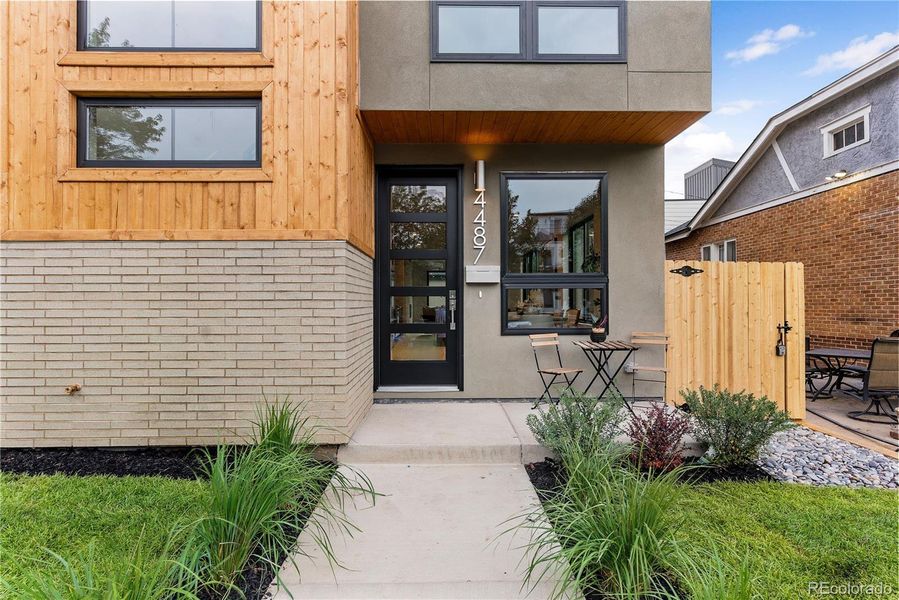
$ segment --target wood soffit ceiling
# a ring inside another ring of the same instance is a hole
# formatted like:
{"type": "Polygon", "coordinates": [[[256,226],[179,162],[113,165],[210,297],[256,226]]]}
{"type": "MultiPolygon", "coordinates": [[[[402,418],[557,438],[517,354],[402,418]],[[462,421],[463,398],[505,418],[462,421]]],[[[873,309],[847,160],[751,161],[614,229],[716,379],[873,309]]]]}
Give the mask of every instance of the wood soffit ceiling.
{"type": "Polygon", "coordinates": [[[635,112],[631,111],[611,112],[557,111],[547,112],[501,111],[402,111],[364,110],[362,114],[374,141],[378,143],[452,143],[475,144],[530,143],[552,143],[565,144],[582,143],[665,144],[703,116],[705,112],[635,112]]]}

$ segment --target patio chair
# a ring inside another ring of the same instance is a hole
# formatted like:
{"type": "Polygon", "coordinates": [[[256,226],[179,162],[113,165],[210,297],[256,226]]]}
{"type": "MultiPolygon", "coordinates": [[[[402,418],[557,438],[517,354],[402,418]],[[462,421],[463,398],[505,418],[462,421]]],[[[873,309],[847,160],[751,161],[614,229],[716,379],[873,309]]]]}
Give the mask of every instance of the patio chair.
{"type": "MultiPolygon", "coordinates": [[[[805,367],[806,396],[811,396],[810,400],[813,402],[825,391],[814,384],[817,381],[824,381],[828,380],[828,366],[820,359],[815,357],[811,357],[806,354],[805,367]]],[[[805,342],[805,347],[806,353],[810,350],[810,337],[806,335],[805,342]]]]}
{"type": "Polygon", "coordinates": [[[636,346],[660,346],[663,353],[663,366],[645,366],[637,363],[636,358],[631,365],[633,375],[632,380],[632,398],[636,399],[636,382],[640,381],[661,384],[663,401],[666,396],[668,370],[667,365],[668,336],[664,333],[652,332],[632,332],[631,343],[636,346]]]}
{"type": "Polygon", "coordinates": [[[892,405],[891,400],[899,398],[899,337],[876,338],[872,345],[871,358],[868,368],[862,379],[862,388],[850,390],[850,394],[868,403],[864,410],[848,412],[848,416],[853,419],[867,422],[892,424],[897,422],[896,407],[892,405]]]}
{"type": "Polygon", "coordinates": [[[561,376],[564,380],[565,386],[561,393],[570,390],[578,376],[582,373],[584,369],[570,368],[565,368],[562,363],[557,332],[546,334],[534,334],[529,336],[534,354],[537,371],[544,386],[544,391],[533,405],[535,409],[546,396],[550,402],[558,402],[551,394],[551,388],[561,376]],[[539,356],[540,350],[554,348],[559,367],[541,367],[539,356]]]}

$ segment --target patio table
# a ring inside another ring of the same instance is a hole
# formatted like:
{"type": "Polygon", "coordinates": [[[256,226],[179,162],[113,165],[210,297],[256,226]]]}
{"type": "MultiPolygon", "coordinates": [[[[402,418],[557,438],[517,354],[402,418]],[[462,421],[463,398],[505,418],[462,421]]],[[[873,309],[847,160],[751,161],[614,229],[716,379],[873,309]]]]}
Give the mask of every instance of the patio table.
{"type": "Polygon", "coordinates": [[[870,361],[871,355],[870,350],[866,350],[835,348],[813,348],[806,351],[807,356],[818,360],[823,364],[826,371],[827,382],[812,394],[812,402],[822,397],[827,398],[831,397],[834,388],[841,380],[841,374],[845,373],[845,369],[849,364],[858,361],[870,361]]]}
{"type": "MultiPolygon", "coordinates": [[[[615,378],[627,362],[632,353],[639,349],[638,346],[620,341],[608,340],[602,342],[584,341],[578,340],[573,343],[582,350],[596,372],[584,390],[585,395],[598,377],[603,383],[603,388],[598,396],[601,400],[609,389],[613,389],[623,398],[623,394],[614,382],[615,378]],[[623,353],[623,357],[614,372],[610,372],[610,362],[615,353],[623,353]]],[[[625,400],[625,406],[633,415],[634,411],[625,400]]]]}

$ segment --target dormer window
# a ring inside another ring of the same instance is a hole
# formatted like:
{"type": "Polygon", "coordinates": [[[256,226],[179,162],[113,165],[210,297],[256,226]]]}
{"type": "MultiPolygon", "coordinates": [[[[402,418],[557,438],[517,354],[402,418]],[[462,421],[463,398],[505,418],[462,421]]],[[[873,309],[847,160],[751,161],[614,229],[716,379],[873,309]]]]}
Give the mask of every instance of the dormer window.
{"type": "Polygon", "coordinates": [[[821,128],[824,146],[824,158],[831,156],[866,143],[870,140],[870,133],[869,118],[871,107],[869,105],[861,109],[843,117],[821,128]]]}
{"type": "Polygon", "coordinates": [[[431,15],[432,61],[441,62],[580,62],[607,63],[625,62],[625,46],[626,30],[625,1],[615,0],[432,0],[431,15]]]}

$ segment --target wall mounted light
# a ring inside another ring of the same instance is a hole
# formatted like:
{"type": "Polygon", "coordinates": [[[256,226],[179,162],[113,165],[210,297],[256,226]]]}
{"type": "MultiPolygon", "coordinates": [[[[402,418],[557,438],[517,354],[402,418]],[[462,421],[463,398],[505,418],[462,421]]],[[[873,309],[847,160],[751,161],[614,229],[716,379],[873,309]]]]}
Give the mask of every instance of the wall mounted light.
{"type": "Polygon", "coordinates": [[[485,160],[476,160],[475,179],[475,192],[483,192],[486,190],[485,183],[485,160]]]}
{"type": "Polygon", "coordinates": [[[848,176],[848,172],[841,169],[832,175],[825,177],[825,181],[830,182],[841,180],[848,176]]]}

